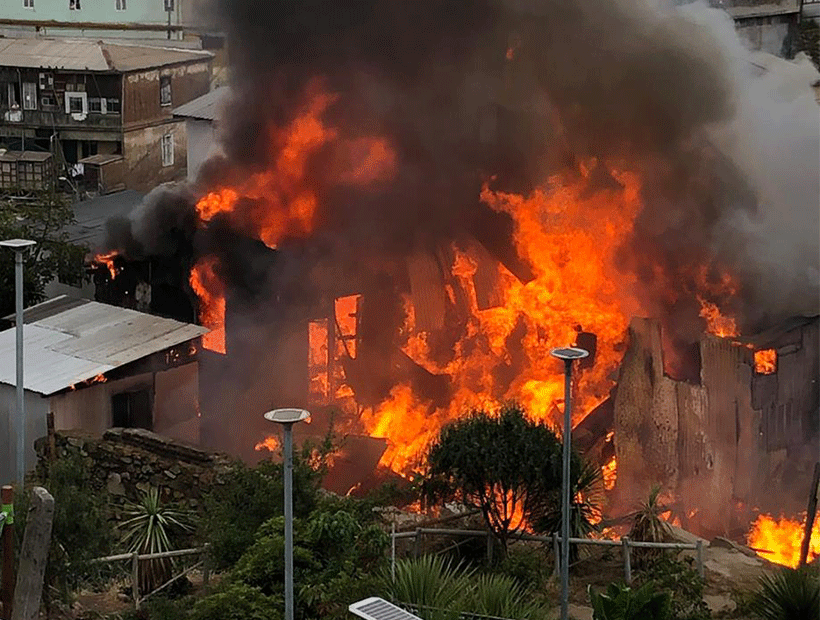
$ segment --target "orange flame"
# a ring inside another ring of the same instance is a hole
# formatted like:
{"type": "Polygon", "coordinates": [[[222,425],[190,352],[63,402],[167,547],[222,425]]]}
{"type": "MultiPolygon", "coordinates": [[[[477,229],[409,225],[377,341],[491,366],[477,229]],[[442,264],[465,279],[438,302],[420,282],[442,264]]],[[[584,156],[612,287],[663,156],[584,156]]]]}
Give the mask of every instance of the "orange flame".
{"type": "Polygon", "coordinates": [[[107,377],[103,374],[99,374],[94,377],[83,381],[76,384],[73,384],[68,388],[72,391],[82,388],[87,387],[94,384],[107,382],[107,377]]]}
{"type": "Polygon", "coordinates": [[[118,274],[119,274],[120,270],[115,264],[115,260],[118,255],[117,251],[111,251],[111,252],[94,256],[94,262],[100,263],[105,265],[109,272],[111,279],[115,279],[118,274]]]}
{"type": "Polygon", "coordinates": [[[404,352],[429,372],[449,375],[454,393],[447,407],[441,408],[420,400],[407,385],[397,386],[380,406],[364,412],[361,419],[368,434],[388,439],[388,448],[380,463],[399,472],[416,462],[442,426],[475,408],[495,409],[505,401],[514,400],[525,406],[534,419],[559,425],[564,393],[562,366],[549,356],[551,348],[576,342],[579,326],[597,336],[595,363],[578,374],[577,405],[573,410],[574,425],[607,396],[613,383],[611,374],[619,362],[628,317],[638,311],[641,305],[629,294],[629,277],[615,269],[617,248],[625,241],[639,207],[639,184],[632,174],[614,172],[623,189],[587,194],[582,183],[554,178],[548,191],[536,191],[528,197],[493,191],[485,187],[480,198],[492,208],[509,213],[516,223],[515,242],[519,253],[534,267],[535,279],[523,284],[503,267],[493,267],[501,304],[482,310],[475,280],[482,259],[456,247],[451,271],[467,295],[471,311],[462,339],[455,344],[452,361],[442,362],[430,358],[426,332],[415,330],[413,311],[408,313],[404,332],[408,337],[404,352]],[[505,381],[494,369],[515,363],[516,369],[505,381]],[[515,361],[510,358],[512,349],[521,349],[521,357],[515,361]]]}
{"type": "Polygon", "coordinates": [[[602,471],[604,486],[605,490],[612,490],[615,485],[617,477],[617,463],[616,458],[614,455],[606,464],[602,466],[602,471]]]}
{"type": "MultiPolygon", "coordinates": [[[[761,514],[752,525],[751,529],[747,536],[748,545],[757,551],[758,555],[772,562],[794,568],[799,565],[800,553],[805,527],[805,518],[799,521],[782,516],[776,519],[769,515],[761,514]]],[[[820,521],[815,520],[811,535],[807,562],[820,555],[820,521]]]]}
{"type": "Polygon", "coordinates": [[[278,438],[272,435],[267,437],[262,441],[256,444],[254,448],[257,451],[268,450],[266,451],[273,452],[277,451],[280,445],[278,438]]]}
{"type": "Polygon", "coordinates": [[[759,374],[774,374],[777,369],[777,353],[775,349],[767,349],[755,351],[754,356],[755,371],[759,374]]]}
{"type": "Polygon", "coordinates": [[[200,320],[204,326],[212,330],[202,337],[202,344],[204,348],[220,353],[226,353],[225,330],[225,304],[224,291],[221,281],[215,273],[216,261],[215,257],[207,257],[197,262],[191,272],[189,281],[192,288],[199,298],[200,302],[200,320]]]}
{"type": "Polygon", "coordinates": [[[700,316],[706,320],[708,332],[722,338],[738,337],[739,333],[737,328],[735,319],[731,317],[723,315],[718,306],[714,303],[707,301],[699,295],[697,298],[701,306],[700,316]]]}

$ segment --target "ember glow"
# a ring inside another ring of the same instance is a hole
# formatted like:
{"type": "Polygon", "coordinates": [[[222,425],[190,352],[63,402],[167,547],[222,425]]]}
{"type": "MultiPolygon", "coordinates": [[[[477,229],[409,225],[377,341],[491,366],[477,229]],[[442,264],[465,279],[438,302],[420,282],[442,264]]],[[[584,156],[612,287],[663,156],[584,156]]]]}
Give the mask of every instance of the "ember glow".
{"type": "Polygon", "coordinates": [[[258,451],[266,450],[269,452],[276,452],[279,448],[280,444],[278,438],[272,435],[267,437],[262,441],[255,445],[255,450],[258,451]]]}
{"type": "Polygon", "coordinates": [[[617,477],[617,463],[616,458],[614,455],[602,468],[602,472],[604,487],[607,490],[612,490],[615,485],[617,477]]]}
{"type": "Polygon", "coordinates": [[[766,375],[775,373],[777,369],[777,353],[775,349],[767,349],[755,351],[754,356],[755,372],[766,375]]]}
{"type": "MultiPolygon", "coordinates": [[[[782,516],[776,519],[770,515],[762,514],[755,520],[747,537],[748,544],[763,558],[775,563],[794,568],[799,565],[800,551],[804,534],[805,519],[798,520],[782,516]]],[[[820,521],[815,520],[811,535],[809,551],[807,561],[810,562],[820,554],[820,521]]]]}

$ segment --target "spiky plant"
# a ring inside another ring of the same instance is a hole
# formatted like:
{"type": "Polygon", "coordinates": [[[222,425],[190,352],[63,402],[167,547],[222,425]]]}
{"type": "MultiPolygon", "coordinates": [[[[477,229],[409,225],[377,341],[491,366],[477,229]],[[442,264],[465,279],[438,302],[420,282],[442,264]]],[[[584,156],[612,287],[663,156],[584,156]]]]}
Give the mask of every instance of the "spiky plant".
{"type": "Polygon", "coordinates": [[[610,584],[605,593],[596,593],[589,587],[588,591],[593,609],[593,620],[669,620],[671,616],[671,598],[668,592],[659,590],[650,582],[636,589],[617,584],[610,584]]]}
{"type": "Polygon", "coordinates": [[[751,611],[764,620],[817,620],[820,616],[820,584],[817,567],[803,567],[798,569],[785,568],[772,575],[765,575],[760,578],[758,590],[752,595],[749,607],[751,611]]]}
{"type": "MultiPolygon", "coordinates": [[[[666,510],[659,501],[660,487],[655,485],[651,491],[646,501],[641,504],[635,515],[629,537],[634,540],[648,542],[664,542],[669,540],[671,532],[669,526],[661,516],[666,510]]],[[[647,549],[641,548],[633,550],[636,566],[640,566],[658,559],[663,553],[663,549],[647,549]]]]}
{"type": "Polygon", "coordinates": [[[493,616],[499,618],[514,618],[522,620],[533,620],[545,618],[548,612],[548,608],[534,598],[532,592],[514,579],[506,575],[494,574],[483,574],[474,581],[461,611],[484,616],[493,616]]]}
{"type": "Polygon", "coordinates": [[[426,555],[419,558],[397,561],[395,569],[395,582],[387,573],[384,580],[388,597],[396,603],[413,608],[419,616],[425,620],[454,620],[459,616],[458,612],[470,589],[470,581],[475,571],[454,563],[439,556],[426,555]]]}
{"type": "MultiPolygon", "coordinates": [[[[172,541],[174,536],[192,529],[192,513],[161,503],[159,489],[152,487],[146,492],[142,492],[138,502],[128,502],[122,515],[127,519],[119,525],[122,536],[122,542],[129,553],[150,554],[172,551],[172,541]]],[[[171,558],[156,558],[140,562],[139,583],[140,591],[144,593],[150,592],[170,579],[174,564],[171,558]]]]}

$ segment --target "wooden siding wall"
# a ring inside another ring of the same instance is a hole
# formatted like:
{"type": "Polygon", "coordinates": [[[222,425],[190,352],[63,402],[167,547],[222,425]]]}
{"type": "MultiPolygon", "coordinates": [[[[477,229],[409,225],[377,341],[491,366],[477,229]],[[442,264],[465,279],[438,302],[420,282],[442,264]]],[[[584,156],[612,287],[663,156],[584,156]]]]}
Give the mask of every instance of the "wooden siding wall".
{"type": "Polygon", "coordinates": [[[209,59],[175,66],[130,73],[124,76],[123,85],[123,120],[126,130],[172,118],[174,108],[188,102],[209,92],[210,86],[211,61],[209,59]],[[161,80],[168,76],[171,81],[171,105],[161,106],[160,91],[161,80]]]}

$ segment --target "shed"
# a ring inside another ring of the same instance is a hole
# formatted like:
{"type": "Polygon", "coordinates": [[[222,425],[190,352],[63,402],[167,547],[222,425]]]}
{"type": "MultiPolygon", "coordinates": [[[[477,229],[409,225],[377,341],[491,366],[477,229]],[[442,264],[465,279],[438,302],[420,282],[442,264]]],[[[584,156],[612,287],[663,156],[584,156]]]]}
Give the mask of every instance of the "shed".
{"type": "Polygon", "coordinates": [[[79,160],[78,164],[84,164],[84,187],[86,192],[102,194],[107,194],[125,189],[125,167],[123,155],[105,154],[98,154],[79,160]]]}
{"type": "MultiPolygon", "coordinates": [[[[176,439],[195,443],[199,442],[198,391],[198,361],[199,339],[208,330],[198,326],[91,301],[62,296],[27,309],[24,315],[24,378],[26,413],[26,465],[29,470],[35,463],[34,440],[46,434],[46,420],[49,412],[53,413],[55,430],[79,429],[99,433],[113,427],[134,427],[145,428],[176,439]]],[[[14,447],[16,404],[15,371],[15,329],[0,331],[0,479],[9,480],[13,475],[14,447]]]]}
{"type": "Polygon", "coordinates": [[[5,151],[0,154],[0,190],[5,191],[23,190],[28,191],[42,191],[50,189],[54,182],[53,158],[50,152],[26,151],[5,151]]]}

